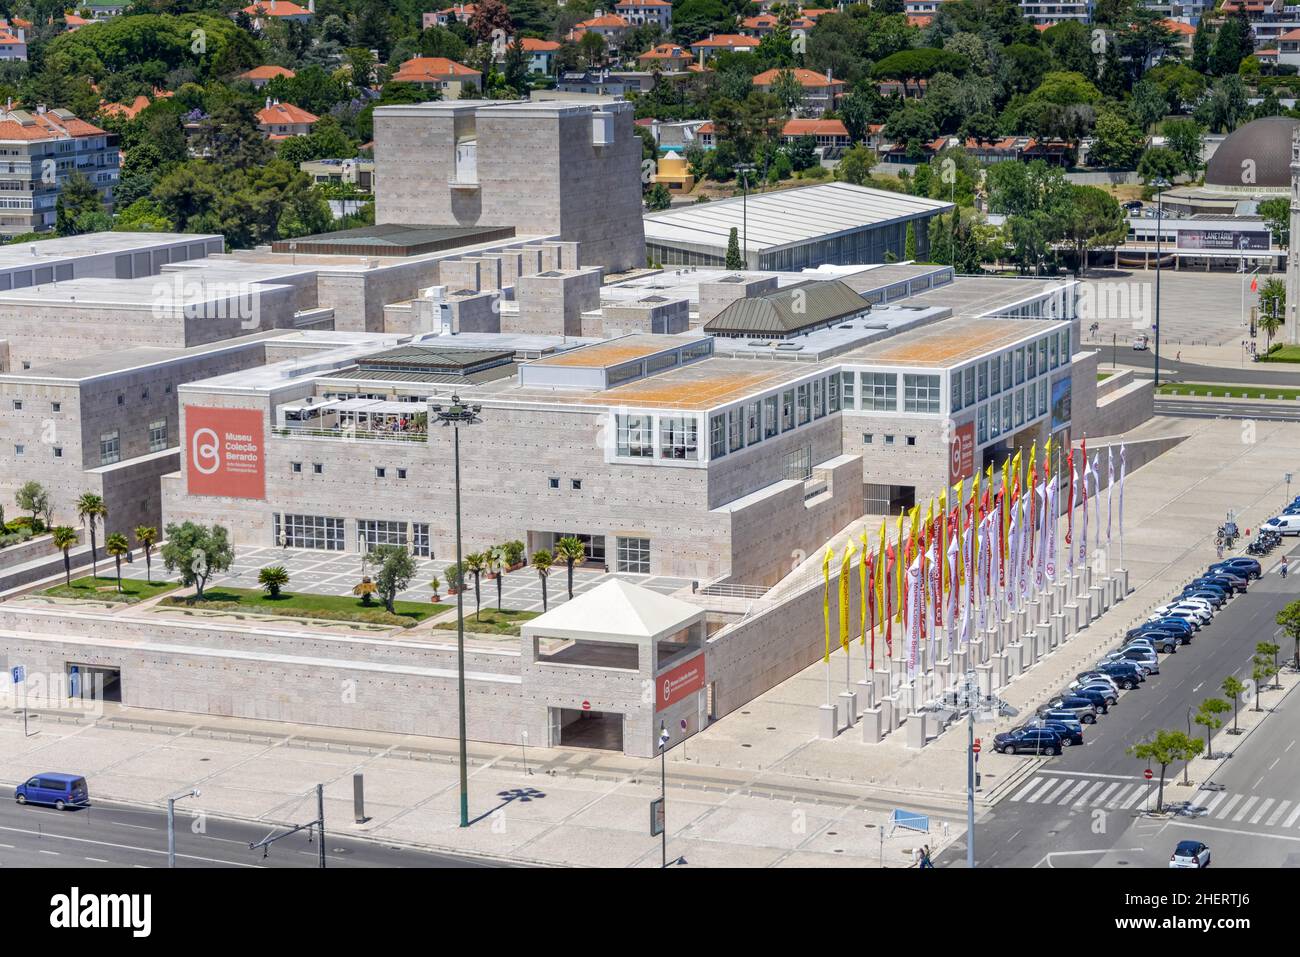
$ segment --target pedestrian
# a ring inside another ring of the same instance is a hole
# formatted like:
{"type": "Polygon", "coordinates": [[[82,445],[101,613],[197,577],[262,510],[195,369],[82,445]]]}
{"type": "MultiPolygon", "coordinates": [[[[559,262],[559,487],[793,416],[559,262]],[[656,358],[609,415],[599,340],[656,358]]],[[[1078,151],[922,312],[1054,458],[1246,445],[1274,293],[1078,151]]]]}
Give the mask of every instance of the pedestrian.
{"type": "Polygon", "coordinates": [[[913,848],[913,857],[914,865],[920,868],[923,862],[923,850],[919,847],[913,848]]]}
{"type": "Polygon", "coordinates": [[[920,865],[921,869],[934,868],[933,862],[932,862],[928,845],[923,847],[921,861],[920,865]]]}
{"type": "Polygon", "coordinates": [[[1281,560],[1280,574],[1283,579],[1287,578],[1288,566],[1288,558],[1284,555],[1281,560]]]}
{"type": "Polygon", "coordinates": [[[1179,350],[1176,354],[1176,361],[1181,361],[1181,351],[1179,350]]]}
{"type": "Polygon", "coordinates": [[[1222,560],[1224,552],[1224,548],[1221,541],[1216,545],[1217,556],[1219,560],[1222,560]]]}

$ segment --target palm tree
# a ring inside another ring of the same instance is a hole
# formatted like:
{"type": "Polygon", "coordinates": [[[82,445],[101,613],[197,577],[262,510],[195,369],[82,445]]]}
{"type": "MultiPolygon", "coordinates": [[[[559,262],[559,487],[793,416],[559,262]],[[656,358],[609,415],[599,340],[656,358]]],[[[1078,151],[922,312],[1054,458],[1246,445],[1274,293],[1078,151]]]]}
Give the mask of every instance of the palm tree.
{"type": "Polygon", "coordinates": [[[432,591],[432,601],[436,602],[440,599],[439,589],[442,582],[440,578],[435,575],[430,579],[430,584],[432,591]]]}
{"type": "Polygon", "coordinates": [[[356,585],[352,590],[353,594],[361,598],[363,606],[370,607],[372,599],[371,596],[377,593],[378,589],[372,579],[368,576],[364,576],[361,582],[356,585]]]}
{"type": "Polygon", "coordinates": [[[146,561],[147,575],[147,581],[151,583],[151,554],[158,538],[158,530],[154,527],[141,525],[134,528],[134,536],[141,547],[146,561]]]}
{"type": "Polygon", "coordinates": [[[556,543],[555,556],[566,564],[567,572],[567,583],[568,599],[573,600],[573,576],[575,563],[586,561],[586,548],[582,541],[574,536],[564,536],[556,543]]]}
{"type": "Polygon", "coordinates": [[[502,599],[503,579],[507,565],[507,558],[505,545],[491,546],[490,553],[492,562],[497,571],[496,582],[497,587],[498,611],[502,610],[502,599]]]}
{"type": "Polygon", "coordinates": [[[122,590],[121,575],[121,558],[129,552],[129,543],[125,535],[120,533],[114,533],[107,536],[105,543],[106,553],[114,558],[116,567],[117,589],[120,594],[122,590]]]}
{"type": "Polygon", "coordinates": [[[59,526],[52,530],[53,542],[63,555],[66,584],[70,587],[71,582],[70,575],[70,548],[77,544],[78,538],[76,530],[67,526],[59,526]]]}
{"type": "Polygon", "coordinates": [[[543,610],[546,611],[548,606],[547,583],[549,573],[554,562],[554,557],[549,550],[543,549],[532,554],[531,561],[539,577],[542,590],[543,610]]]}
{"type": "Polygon", "coordinates": [[[76,509],[78,517],[88,529],[92,548],[92,578],[97,577],[97,538],[96,521],[106,521],[108,514],[108,509],[102,497],[92,492],[86,492],[81,495],[76,504],[76,509]]]}
{"type": "Polygon", "coordinates": [[[275,600],[280,597],[281,589],[289,584],[290,578],[289,574],[283,566],[275,565],[263,568],[259,571],[258,580],[262,588],[267,592],[270,599],[275,600]]]}
{"type": "Polygon", "coordinates": [[[487,559],[483,553],[472,553],[465,556],[464,561],[464,570],[473,575],[476,605],[475,619],[479,621],[480,613],[480,577],[487,566],[487,559]]]}

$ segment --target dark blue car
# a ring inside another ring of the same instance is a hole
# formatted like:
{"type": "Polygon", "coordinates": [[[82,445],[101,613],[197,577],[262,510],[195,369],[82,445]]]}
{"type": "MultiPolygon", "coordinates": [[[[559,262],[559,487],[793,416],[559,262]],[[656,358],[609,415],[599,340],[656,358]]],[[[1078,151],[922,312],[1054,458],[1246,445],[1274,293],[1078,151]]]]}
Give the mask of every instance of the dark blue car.
{"type": "Polygon", "coordinates": [[[51,805],[60,810],[70,806],[85,806],[88,802],[88,786],[83,776],[52,772],[43,772],[32,777],[15,788],[15,800],[20,804],[34,804],[51,805]]]}
{"type": "Polygon", "coordinates": [[[1257,560],[1244,556],[1237,556],[1209,566],[1208,572],[1212,574],[1218,571],[1223,570],[1243,576],[1249,579],[1258,579],[1262,572],[1262,567],[1257,560]]]}
{"type": "Polygon", "coordinates": [[[1108,675],[1122,688],[1132,689],[1145,680],[1145,675],[1139,667],[1131,662],[1121,661],[1106,661],[1099,664],[1095,669],[1108,675]]]}
{"type": "Polygon", "coordinates": [[[1189,583],[1201,587],[1217,587],[1225,589],[1229,595],[1245,592],[1247,588],[1247,583],[1245,578],[1236,574],[1225,571],[1203,575],[1189,583]]]}
{"type": "Polygon", "coordinates": [[[1188,586],[1181,594],[1181,598],[1198,598],[1206,600],[1216,609],[1220,608],[1226,601],[1226,596],[1222,591],[1208,587],[1188,586]]]}
{"type": "Polygon", "coordinates": [[[1013,754],[1024,753],[1061,755],[1063,747],[1060,736],[1054,731],[1044,728],[1022,728],[1009,732],[997,734],[994,739],[994,748],[996,752],[1013,754]]]}

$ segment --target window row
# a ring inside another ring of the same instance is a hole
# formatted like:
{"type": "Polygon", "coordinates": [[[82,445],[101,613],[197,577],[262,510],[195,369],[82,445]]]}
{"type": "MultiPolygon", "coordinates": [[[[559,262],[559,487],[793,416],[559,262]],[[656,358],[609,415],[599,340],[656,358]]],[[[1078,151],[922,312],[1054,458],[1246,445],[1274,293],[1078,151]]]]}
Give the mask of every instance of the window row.
{"type": "Polygon", "coordinates": [[[841,410],[841,376],[832,375],[795,386],[780,393],[764,397],[711,416],[709,423],[709,438],[710,458],[716,459],[841,410]]]}
{"type": "MultiPolygon", "coordinates": [[[[886,412],[899,412],[899,374],[891,372],[842,372],[840,378],[845,409],[857,407],[863,411],[886,412]]],[[[903,374],[902,403],[901,412],[939,415],[941,409],[941,389],[940,376],[925,374],[903,374]]]]}
{"type": "Polygon", "coordinates": [[[976,443],[982,444],[1023,425],[1048,412],[1048,383],[1045,378],[1022,388],[980,405],[976,414],[976,443]]]}
{"type": "Polygon", "coordinates": [[[955,412],[1022,385],[1027,381],[1069,363],[1070,353],[1070,328],[1066,326],[1054,333],[962,370],[952,371],[950,381],[950,411],[955,412]]]}

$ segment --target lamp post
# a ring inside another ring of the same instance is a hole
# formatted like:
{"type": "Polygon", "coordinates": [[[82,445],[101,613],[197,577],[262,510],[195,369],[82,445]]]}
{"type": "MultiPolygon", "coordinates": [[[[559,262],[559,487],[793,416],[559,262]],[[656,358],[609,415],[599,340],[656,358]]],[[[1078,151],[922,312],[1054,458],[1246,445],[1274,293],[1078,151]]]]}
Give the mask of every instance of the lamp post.
{"type": "Polygon", "coordinates": [[[945,694],[945,701],[965,713],[968,729],[966,862],[969,869],[975,869],[975,854],[974,850],[976,774],[975,723],[987,723],[997,717],[1015,717],[1019,712],[1014,706],[994,696],[986,696],[981,693],[977,673],[969,670],[956,690],[945,694]]]}
{"type": "MultiPolygon", "coordinates": [[[[459,437],[459,426],[474,424],[481,421],[478,416],[482,406],[462,403],[458,395],[452,394],[450,406],[430,405],[430,413],[446,426],[453,428],[455,495],[456,558],[458,586],[462,583],[462,535],[459,437]]],[[[460,827],[469,827],[467,780],[467,749],[465,688],[463,587],[457,587],[457,652],[459,731],[460,817],[460,827]]]]}
{"type": "Polygon", "coordinates": [[[747,248],[747,186],[748,174],[757,169],[753,164],[746,163],[733,166],[733,170],[742,178],[742,257],[746,269],[748,269],[747,248]]]}
{"type": "Polygon", "coordinates": [[[1153,330],[1155,339],[1154,356],[1154,388],[1158,390],[1160,383],[1160,302],[1161,280],[1161,248],[1163,212],[1162,205],[1162,191],[1166,189],[1172,184],[1162,177],[1154,180],[1152,184],[1157,190],[1156,274],[1155,279],[1155,313],[1153,330]]]}
{"type": "Polygon", "coordinates": [[[167,826],[168,868],[175,868],[175,803],[179,800],[192,797],[197,798],[201,793],[197,787],[188,792],[167,798],[167,826]]]}

